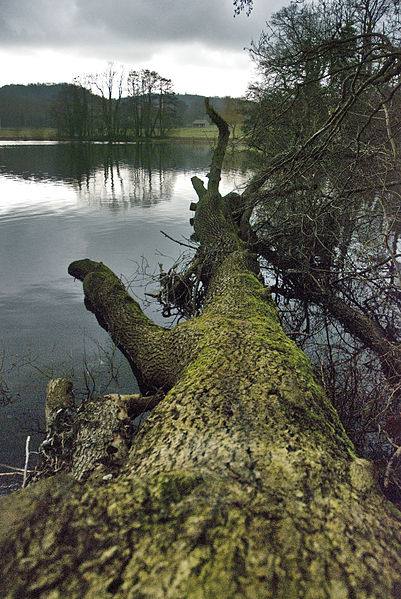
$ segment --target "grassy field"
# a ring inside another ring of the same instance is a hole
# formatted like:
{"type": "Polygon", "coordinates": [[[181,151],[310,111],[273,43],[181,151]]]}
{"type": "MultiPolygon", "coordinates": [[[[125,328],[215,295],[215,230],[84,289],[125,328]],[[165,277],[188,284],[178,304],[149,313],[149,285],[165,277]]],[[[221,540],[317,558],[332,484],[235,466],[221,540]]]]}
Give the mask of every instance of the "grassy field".
{"type": "Polygon", "coordinates": [[[213,125],[201,128],[189,127],[184,127],[173,129],[169,132],[168,137],[175,138],[189,139],[193,139],[205,141],[212,141],[217,138],[218,132],[217,128],[213,125]]]}
{"type": "MultiPolygon", "coordinates": [[[[5,128],[0,128],[0,140],[57,140],[57,130],[53,128],[5,128]]],[[[217,128],[213,126],[202,128],[184,127],[171,130],[168,134],[167,138],[187,140],[206,141],[213,142],[217,137],[217,128]]]]}
{"type": "Polygon", "coordinates": [[[57,140],[57,130],[54,128],[0,128],[0,140],[57,140]]]}

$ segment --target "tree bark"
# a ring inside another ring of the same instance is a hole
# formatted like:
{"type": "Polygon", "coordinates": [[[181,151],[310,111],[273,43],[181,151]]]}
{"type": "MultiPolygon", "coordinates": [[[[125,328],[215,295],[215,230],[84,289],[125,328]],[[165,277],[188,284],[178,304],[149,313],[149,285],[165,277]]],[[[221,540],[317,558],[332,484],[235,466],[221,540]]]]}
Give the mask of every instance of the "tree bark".
{"type": "MultiPolygon", "coordinates": [[[[397,599],[401,593],[401,514],[382,496],[369,463],[357,457],[333,408],[316,382],[309,361],[281,329],[276,308],[257,273],[256,260],[238,234],[226,200],[218,192],[219,165],[217,157],[208,190],[200,188],[193,226],[210,269],[203,313],[167,331],[152,324],[128,295],[119,280],[103,265],[84,260],[69,267],[72,274],[83,280],[86,302],[128,358],[144,389],[162,389],[165,394],[134,438],[124,464],[99,478],[89,473],[84,483],[67,471],[42,480],[0,501],[0,593],[2,597],[76,598],[173,599],[397,599]]],[[[222,124],[214,119],[223,138],[222,124]]],[[[89,409],[88,420],[97,418],[89,409]]]]}

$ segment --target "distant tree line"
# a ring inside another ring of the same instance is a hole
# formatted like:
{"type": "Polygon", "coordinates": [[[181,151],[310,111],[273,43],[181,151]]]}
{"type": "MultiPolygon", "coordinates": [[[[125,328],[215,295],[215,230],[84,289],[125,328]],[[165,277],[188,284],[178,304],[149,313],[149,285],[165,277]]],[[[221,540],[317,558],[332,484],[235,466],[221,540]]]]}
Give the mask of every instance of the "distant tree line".
{"type": "MultiPolygon", "coordinates": [[[[109,141],[130,139],[164,137],[171,129],[185,124],[190,125],[194,120],[205,117],[203,96],[177,96],[173,90],[172,81],[149,69],[130,70],[125,77],[123,69],[117,69],[110,63],[108,67],[103,73],[83,76],[76,78],[73,85],[66,85],[60,93],[54,106],[54,113],[60,136],[76,139],[100,139],[109,141]]],[[[242,102],[233,98],[217,98],[216,105],[231,125],[233,137],[237,125],[243,121],[242,113],[243,109],[242,102]]]]}
{"type": "MultiPolygon", "coordinates": [[[[131,70],[125,77],[121,70],[111,65],[102,73],[77,77],[72,84],[48,84],[8,85],[0,88],[0,128],[57,128],[59,137],[64,139],[81,140],[103,140],[107,141],[137,139],[146,139],[165,136],[171,129],[182,126],[191,126],[194,121],[206,118],[204,107],[204,96],[189,94],[175,94],[172,81],[151,70],[131,70]]],[[[232,136],[237,137],[247,103],[239,99],[228,97],[223,98],[213,97],[213,103],[230,125],[232,136]]]]}
{"type": "Polygon", "coordinates": [[[173,127],[179,123],[179,103],[173,89],[172,81],[151,70],[130,71],[126,77],[122,69],[117,69],[111,63],[103,73],[82,76],[75,79],[74,84],[65,86],[54,103],[53,111],[59,134],[74,139],[101,139],[109,141],[122,140],[132,137],[139,138],[148,138],[164,136],[173,127]]]}

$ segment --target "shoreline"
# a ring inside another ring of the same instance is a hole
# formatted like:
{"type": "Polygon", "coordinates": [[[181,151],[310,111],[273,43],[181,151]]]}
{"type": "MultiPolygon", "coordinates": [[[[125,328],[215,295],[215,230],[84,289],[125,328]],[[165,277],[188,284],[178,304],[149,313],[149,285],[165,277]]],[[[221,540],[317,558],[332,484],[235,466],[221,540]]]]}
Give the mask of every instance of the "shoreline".
{"type": "Polygon", "coordinates": [[[84,144],[97,143],[102,143],[125,144],[142,143],[169,142],[173,141],[186,142],[209,143],[217,140],[217,135],[214,137],[187,137],[173,136],[162,138],[141,138],[134,140],[119,140],[111,142],[104,140],[81,140],[81,141],[74,139],[49,137],[29,136],[0,136],[0,141],[32,141],[55,142],[80,143],[84,144]]]}
{"type": "MultiPolygon", "coordinates": [[[[111,143],[106,140],[102,139],[79,140],[57,135],[56,129],[24,128],[5,128],[0,130],[0,141],[37,141],[81,143],[111,143]]],[[[199,129],[193,129],[189,127],[185,127],[176,130],[176,134],[173,133],[165,137],[143,138],[135,138],[118,140],[111,142],[116,144],[133,143],[150,143],[167,141],[171,141],[205,143],[214,143],[217,139],[218,132],[213,128],[207,128],[207,130],[199,129]]]]}

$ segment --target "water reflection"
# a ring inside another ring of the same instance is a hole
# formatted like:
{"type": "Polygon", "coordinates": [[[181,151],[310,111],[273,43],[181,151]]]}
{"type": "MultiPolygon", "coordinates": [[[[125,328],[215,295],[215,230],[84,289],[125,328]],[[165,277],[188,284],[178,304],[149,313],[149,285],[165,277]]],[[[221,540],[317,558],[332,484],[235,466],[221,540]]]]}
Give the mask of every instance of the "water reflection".
{"type": "MultiPolygon", "coordinates": [[[[194,174],[206,175],[210,166],[211,150],[208,144],[181,143],[135,144],[79,144],[47,142],[0,142],[0,171],[2,198],[0,206],[0,214],[11,213],[30,212],[46,210],[66,210],[77,203],[95,206],[107,206],[114,211],[136,205],[148,207],[162,201],[171,200],[179,178],[187,175],[187,183],[194,174]],[[23,187],[29,183],[30,188],[23,187]]],[[[247,170],[241,171],[242,155],[232,154],[227,161],[222,184],[229,190],[243,183],[247,170]]]]}
{"type": "MultiPolygon", "coordinates": [[[[134,278],[136,265],[144,256],[150,272],[157,269],[160,261],[168,268],[180,252],[180,248],[160,234],[160,229],[177,239],[187,239],[191,234],[189,205],[194,199],[190,178],[196,174],[202,177],[208,172],[211,154],[210,146],[202,144],[135,144],[112,146],[106,144],[0,143],[0,347],[5,349],[8,364],[25,365],[12,370],[9,381],[12,392],[20,395],[21,401],[14,406],[0,409],[0,460],[20,464],[26,433],[21,432],[21,422],[27,409],[41,422],[46,377],[39,374],[59,376],[74,374],[76,386],[85,386],[85,369],[104,372],[97,377],[100,384],[107,382],[108,374],[104,368],[105,358],[98,358],[98,347],[105,347],[107,337],[94,318],[83,306],[81,284],[72,280],[66,273],[70,261],[85,257],[102,261],[129,280],[134,278]]],[[[232,162],[223,174],[222,187],[226,192],[243,184],[247,173],[232,162]]],[[[132,377],[123,359],[121,363],[120,390],[130,393],[134,390],[132,377]]],[[[148,315],[166,326],[155,305],[146,308],[148,315]]],[[[135,293],[143,299],[143,291],[135,282],[135,293]]]]}
{"type": "Polygon", "coordinates": [[[79,187],[86,184],[96,170],[108,171],[111,166],[124,164],[129,165],[134,169],[141,168],[151,171],[158,171],[175,170],[184,171],[196,169],[207,169],[210,162],[210,147],[206,144],[185,143],[181,144],[164,143],[152,144],[87,144],[49,143],[37,142],[33,144],[20,143],[13,145],[0,141],[0,173],[26,178],[45,179],[76,183],[79,187]]]}
{"type": "Polygon", "coordinates": [[[92,172],[90,177],[86,179],[85,183],[78,186],[80,199],[91,204],[106,205],[114,211],[137,205],[148,207],[165,200],[171,200],[177,177],[179,171],[173,170],[156,169],[140,167],[132,168],[132,165],[118,162],[110,162],[92,172]]]}

